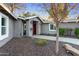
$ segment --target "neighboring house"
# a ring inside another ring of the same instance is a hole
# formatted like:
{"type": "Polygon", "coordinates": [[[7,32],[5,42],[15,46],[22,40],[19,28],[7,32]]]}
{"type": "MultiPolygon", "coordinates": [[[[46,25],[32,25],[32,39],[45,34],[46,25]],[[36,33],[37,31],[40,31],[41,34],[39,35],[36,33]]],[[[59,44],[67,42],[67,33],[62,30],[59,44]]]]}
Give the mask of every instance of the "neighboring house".
{"type": "Polygon", "coordinates": [[[63,35],[70,36],[75,36],[74,32],[75,30],[75,28],[79,28],[79,20],[73,19],[69,19],[67,20],[66,20],[61,23],[60,24],[60,28],[64,28],[65,30],[65,34],[63,35]]]}

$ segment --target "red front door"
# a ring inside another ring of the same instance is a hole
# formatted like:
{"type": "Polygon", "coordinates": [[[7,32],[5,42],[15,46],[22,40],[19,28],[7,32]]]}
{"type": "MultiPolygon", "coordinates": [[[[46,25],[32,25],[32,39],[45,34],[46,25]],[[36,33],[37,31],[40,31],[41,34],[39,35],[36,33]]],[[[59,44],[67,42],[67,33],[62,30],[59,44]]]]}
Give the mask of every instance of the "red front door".
{"type": "Polygon", "coordinates": [[[33,35],[36,35],[36,21],[33,21],[33,35]]]}

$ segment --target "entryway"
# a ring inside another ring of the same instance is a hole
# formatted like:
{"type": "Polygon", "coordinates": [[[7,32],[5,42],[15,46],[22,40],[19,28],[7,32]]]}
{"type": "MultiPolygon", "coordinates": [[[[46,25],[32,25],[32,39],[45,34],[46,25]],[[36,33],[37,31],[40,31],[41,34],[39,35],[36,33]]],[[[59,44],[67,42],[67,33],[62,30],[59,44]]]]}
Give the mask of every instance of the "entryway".
{"type": "Polygon", "coordinates": [[[22,32],[23,34],[21,35],[26,36],[30,36],[37,35],[41,33],[41,22],[40,21],[36,19],[31,19],[33,20],[23,21],[23,27],[22,32]]]}
{"type": "Polygon", "coordinates": [[[33,21],[33,31],[32,31],[34,36],[35,34],[36,36],[36,32],[37,28],[36,30],[37,25],[36,27],[36,21],[33,21]]]}

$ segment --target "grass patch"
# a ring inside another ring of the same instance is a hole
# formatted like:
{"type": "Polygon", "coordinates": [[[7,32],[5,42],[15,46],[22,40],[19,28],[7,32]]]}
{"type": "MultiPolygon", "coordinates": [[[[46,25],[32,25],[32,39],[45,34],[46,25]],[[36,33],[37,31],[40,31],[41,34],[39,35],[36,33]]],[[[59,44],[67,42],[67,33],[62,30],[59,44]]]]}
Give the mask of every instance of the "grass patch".
{"type": "Polygon", "coordinates": [[[44,46],[48,44],[48,41],[45,39],[36,39],[35,38],[34,43],[39,46],[44,46]]]}

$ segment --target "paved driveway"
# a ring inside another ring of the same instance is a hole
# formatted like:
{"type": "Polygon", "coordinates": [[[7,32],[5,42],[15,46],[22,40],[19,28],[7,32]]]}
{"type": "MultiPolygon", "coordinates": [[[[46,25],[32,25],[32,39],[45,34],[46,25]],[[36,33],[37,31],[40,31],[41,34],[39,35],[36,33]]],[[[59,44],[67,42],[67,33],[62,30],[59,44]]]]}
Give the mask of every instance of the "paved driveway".
{"type": "MultiPolygon", "coordinates": [[[[74,44],[79,45],[79,39],[73,38],[61,37],[59,37],[59,41],[66,42],[74,44]]],[[[52,36],[39,35],[35,35],[31,37],[36,38],[41,38],[49,40],[51,40],[55,41],[56,39],[56,37],[52,36]]]]}

